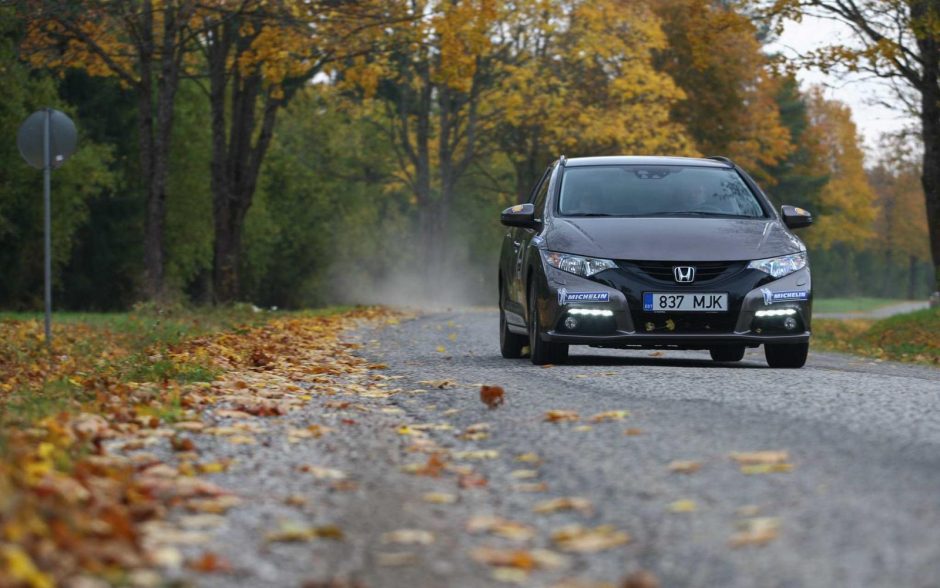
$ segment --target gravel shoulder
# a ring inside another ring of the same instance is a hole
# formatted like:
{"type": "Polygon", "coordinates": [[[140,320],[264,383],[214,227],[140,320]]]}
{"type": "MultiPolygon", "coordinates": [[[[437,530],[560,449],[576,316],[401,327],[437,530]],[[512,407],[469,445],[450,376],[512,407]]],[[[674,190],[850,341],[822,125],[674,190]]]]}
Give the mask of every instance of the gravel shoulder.
{"type": "Polygon", "coordinates": [[[651,570],[664,586],[930,586],[940,582],[940,498],[940,370],[814,352],[803,370],[771,370],[764,364],[761,350],[751,351],[740,364],[714,364],[701,352],[628,352],[574,348],[570,364],[543,368],[498,357],[496,312],[488,308],[428,314],[400,324],[350,333],[365,358],[388,365],[377,381],[389,394],[370,398],[354,392],[315,396],[304,408],[266,422],[260,445],[244,448],[220,442],[202,452],[236,459],[235,466],[211,479],[244,499],[212,533],[209,548],[234,563],[234,574],[181,573],[181,579],[202,586],[485,586],[514,580],[547,587],[567,579],[615,583],[639,569],[651,570]],[[504,572],[471,559],[475,548],[561,551],[550,535],[566,524],[609,525],[630,535],[630,543],[591,553],[568,553],[559,569],[538,569],[526,575],[504,572]],[[485,487],[460,487],[461,474],[451,469],[436,477],[405,473],[409,464],[424,464],[429,454],[414,450],[428,442],[449,453],[449,463],[486,479],[485,487]],[[787,450],[792,471],[747,475],[728,457],[732,452],[787,450]],[[535,531],[532,539],[520,541],[467,532],[466,521],[477,515],[494,515],[522,523],[535,531]],[[286,525],[338,526],[344,539],[271,543],[264,536],[286,525]],[[780,527],[766,545],[731,548],[729,538],[757,518],[780,527]],[[568,496],[588,498],[593,509],[536,515],[532,506],[547,499],[568,496]],[[506,404],[492,411],[478,400],[480,383],[504,387],[506,404]],[[332,429],[320,438],[288,443],[285,430],[314,424],[332,429]],[[403,529],[429,531],[431,542],[411,544],[390,541],[387,533],[403,529]],[[306,465],[337,469],[347,476],[342,482],[297,472],[306,465]],[[547,410],[567,410],[579,413],[581,422],[545,423],[547,410]],[[584,425],[592,414],[629,410],[626,420],[584,425]],[[669,471],[675,460],[695,461],[701,468],[689,475],[669,471]],[[454,494],[455,504],[431,504],[421,498],[428,492],[454,494]],[[487,439],[461,435],[479,422],[489,425],[487,439]],[[498,451],[478,460],[455,458],[456,451],[498,451]],[[543,483],[544,492],[519,492],[520,484],[543,483]],[[535,452],[541,463],[517,462],[518,455],[535,452]],[[404,427],[436,425],[417,434],[401,434],[404,427]],[[676,504],[695,504],[693,512],[670,512],[676,504]],[[441,390],[428,383],[443,379],[455,384],[441,390]]]}

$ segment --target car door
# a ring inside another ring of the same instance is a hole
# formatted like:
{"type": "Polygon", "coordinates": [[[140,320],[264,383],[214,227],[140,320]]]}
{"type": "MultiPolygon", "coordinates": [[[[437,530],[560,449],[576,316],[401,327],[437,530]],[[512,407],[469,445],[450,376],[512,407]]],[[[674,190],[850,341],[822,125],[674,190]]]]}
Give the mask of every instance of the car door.
{"type": "MultiPolygon", "coordinates": [[[[525,284],[520,284],[520,277],[522,273],[522,265],[524,253],[523,242],[529,241],[526,229],[515,227],[507,227],[504,236],[500,268],[505,284],[507,297],[506,308],[509,312],[508,317],[511,322],[521,325],[522,315],[524,311],[525,284]]],[[[551,168],[548,168],[535,184],[525,202],[534,202],[539,191],[543,185],[547,183],[551,168]]]]}
{"type": "MultiPolygon", "coordinates": [[[[529,253],[531,241],[538,233],[540,229],[522,228],[513,228],[513,246],[515,253],[512,282],[515,288],[512,297],[524,307],[527,295],[525,282],[526,257],[529,253]]],[[[531,193],[529,200],[535,207],[536,218],[541,219],[544,214],[544,208],[549,189],[553,166],[549,166],[546,170],[535,189],[531,193]]]]}

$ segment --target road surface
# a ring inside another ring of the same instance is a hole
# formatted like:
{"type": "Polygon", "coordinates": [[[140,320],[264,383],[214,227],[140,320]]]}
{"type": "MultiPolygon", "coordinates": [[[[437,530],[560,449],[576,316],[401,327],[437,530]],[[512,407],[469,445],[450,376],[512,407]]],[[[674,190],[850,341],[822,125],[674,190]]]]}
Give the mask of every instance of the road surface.
{"type": "Polygon", "coordinates": [[[245,499],[214,532],[211,549],[232,561],[237,572],[229,575],[183,573],[191,583],[208,586],[490,586],[509,580],[550,587],[566,580],[618,584],[637,570],[651,571],[663,587],[936,586],[940,583],[940,370],[813,352],[802,370],[767,369],[761,350],[749,351],[740,364],[714,364],[704,352],[609,351],[575,347],[568,365],[543,368],[498,356],[496,311],[489,308],[427,314],[392,326],[350,333],[368,359],[389,365],[382,373],[393,392],[384,399],[339,395],[321,398],[269,427],[268,441],[250,449],[219,445],[218,452],[239,452],[236,467],[212,480],[235,490],[245,499]],[[553,531],[573,522],[591,528],[607,524],[630,535],[627,544],[592,553],[568,553],[559,569],[537,569],[526,576],[472,560],[474,548],[563,550],[551,538],[553,531]],[[421,425],[436,425],[420,443],[433,442],[450,452],[449,463],[475,469],[461,489],[459,472],[448,471],[435,478],[401,471],[428,458],[408,432],[421,425]],[[286,522],[340,527],[343,540],[265,542],[264,535],[286,522]],[[729,454],[758,451],[787,451],[791,471],[745,474],[729,454]],[[521,523],[535,533],[519,541],[466,530],[467,521],[478,515],[493,515],[521,523]],[[286,444],[275,429],[313,422],[334,429],[315,442],[286,444]],[[591,509],[535,514],[533,505],[556,497],[582,497],[591,502],[591,509]],[[343,471],[353,484],[319,481],[295,472],[304,463],[343,471]],[[728,541],[749,524],[752,531],[777,527],[764,545],[731,546],[728,541]],[[478,399],[480,383],[503,386],[505,404],[491,411],[478,399]],[[592,414],[628,410],[626,419],[583,426],[592,414]],[[577,411],[580,422],[544,422],[548,410],[577,411]],[[421,498],[430,491],[458,496],[455,504],[433,504],[421,498]],[[669,470],[676,460],[697,462],[700,469],[689,474],[669,470]],[[488,437],[461,434],[477,423],[488,423],[488,437]],[[456,381],[456,388],[436,389],[428,381],[456,381]],[[525,453],[537,453],[541,463],[516,461],[525,453]],[[386,535],[406,528],[425,533],[386,535]],[[495,454],[458,452],[494,449],[495,454]],[[472,487],[482,476],[487,486],[472,487]]]}

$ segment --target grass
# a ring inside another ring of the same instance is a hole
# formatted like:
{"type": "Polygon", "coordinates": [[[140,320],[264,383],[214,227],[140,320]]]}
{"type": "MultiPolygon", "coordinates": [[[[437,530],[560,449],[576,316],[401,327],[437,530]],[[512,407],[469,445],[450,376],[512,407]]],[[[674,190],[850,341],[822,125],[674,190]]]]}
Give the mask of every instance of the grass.
{"type": "Polygon", "coordinates": [[[866,312],[887,306],[908,302],[907,300],[897,299],[857,297],[853,298],[831,298],[815,299],[813,302],[813,311],[819,313],[841,313],[866,312]]]}
{"type": "Polygon", "coordinates": [[[845,352],[882,359],[921,363],[940,367],[940,306],[915,312],[898,315],[877,321],[856,319],[843,320],[817,319],[813,321],[813,347],[817,349],[845,352]]]}
{"type": "MultiPolygon", "coordinates": [[[[0,454],[5,431],[24,427],[62,411],[76,412],[95,399],[105,382],[138,382],[185,383],[210,381],[218,375],[212,366],[172,361],[165,357],[165,352],[186,339],[224,331],[238,333],[260,324],[272,317],[289,315],[311,316],[341,312],[347,308],[334,307],[291,313],[255,312],[249,304],[220,308],[182,308],[160,309],[146,304],[126,313],[56,313],[53,318],[53,342],[51,354],[47,351],[43,337],[43,313],[0,313],[0,454]]],[[[170,406],[162,407],[170,421],[179,407],[170,406]]]]}

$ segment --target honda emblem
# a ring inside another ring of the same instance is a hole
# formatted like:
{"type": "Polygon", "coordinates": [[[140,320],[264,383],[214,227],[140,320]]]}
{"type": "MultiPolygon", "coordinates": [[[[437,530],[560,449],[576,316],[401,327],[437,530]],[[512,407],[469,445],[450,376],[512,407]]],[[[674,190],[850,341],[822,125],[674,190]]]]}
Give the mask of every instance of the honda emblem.
{"type": "Polygon", "coordinates": [[[679,283],[690,283],[694,281],[695,273],[695,268],[690,266],[675,266],[673,270],[675,281],[679,283]]]}

